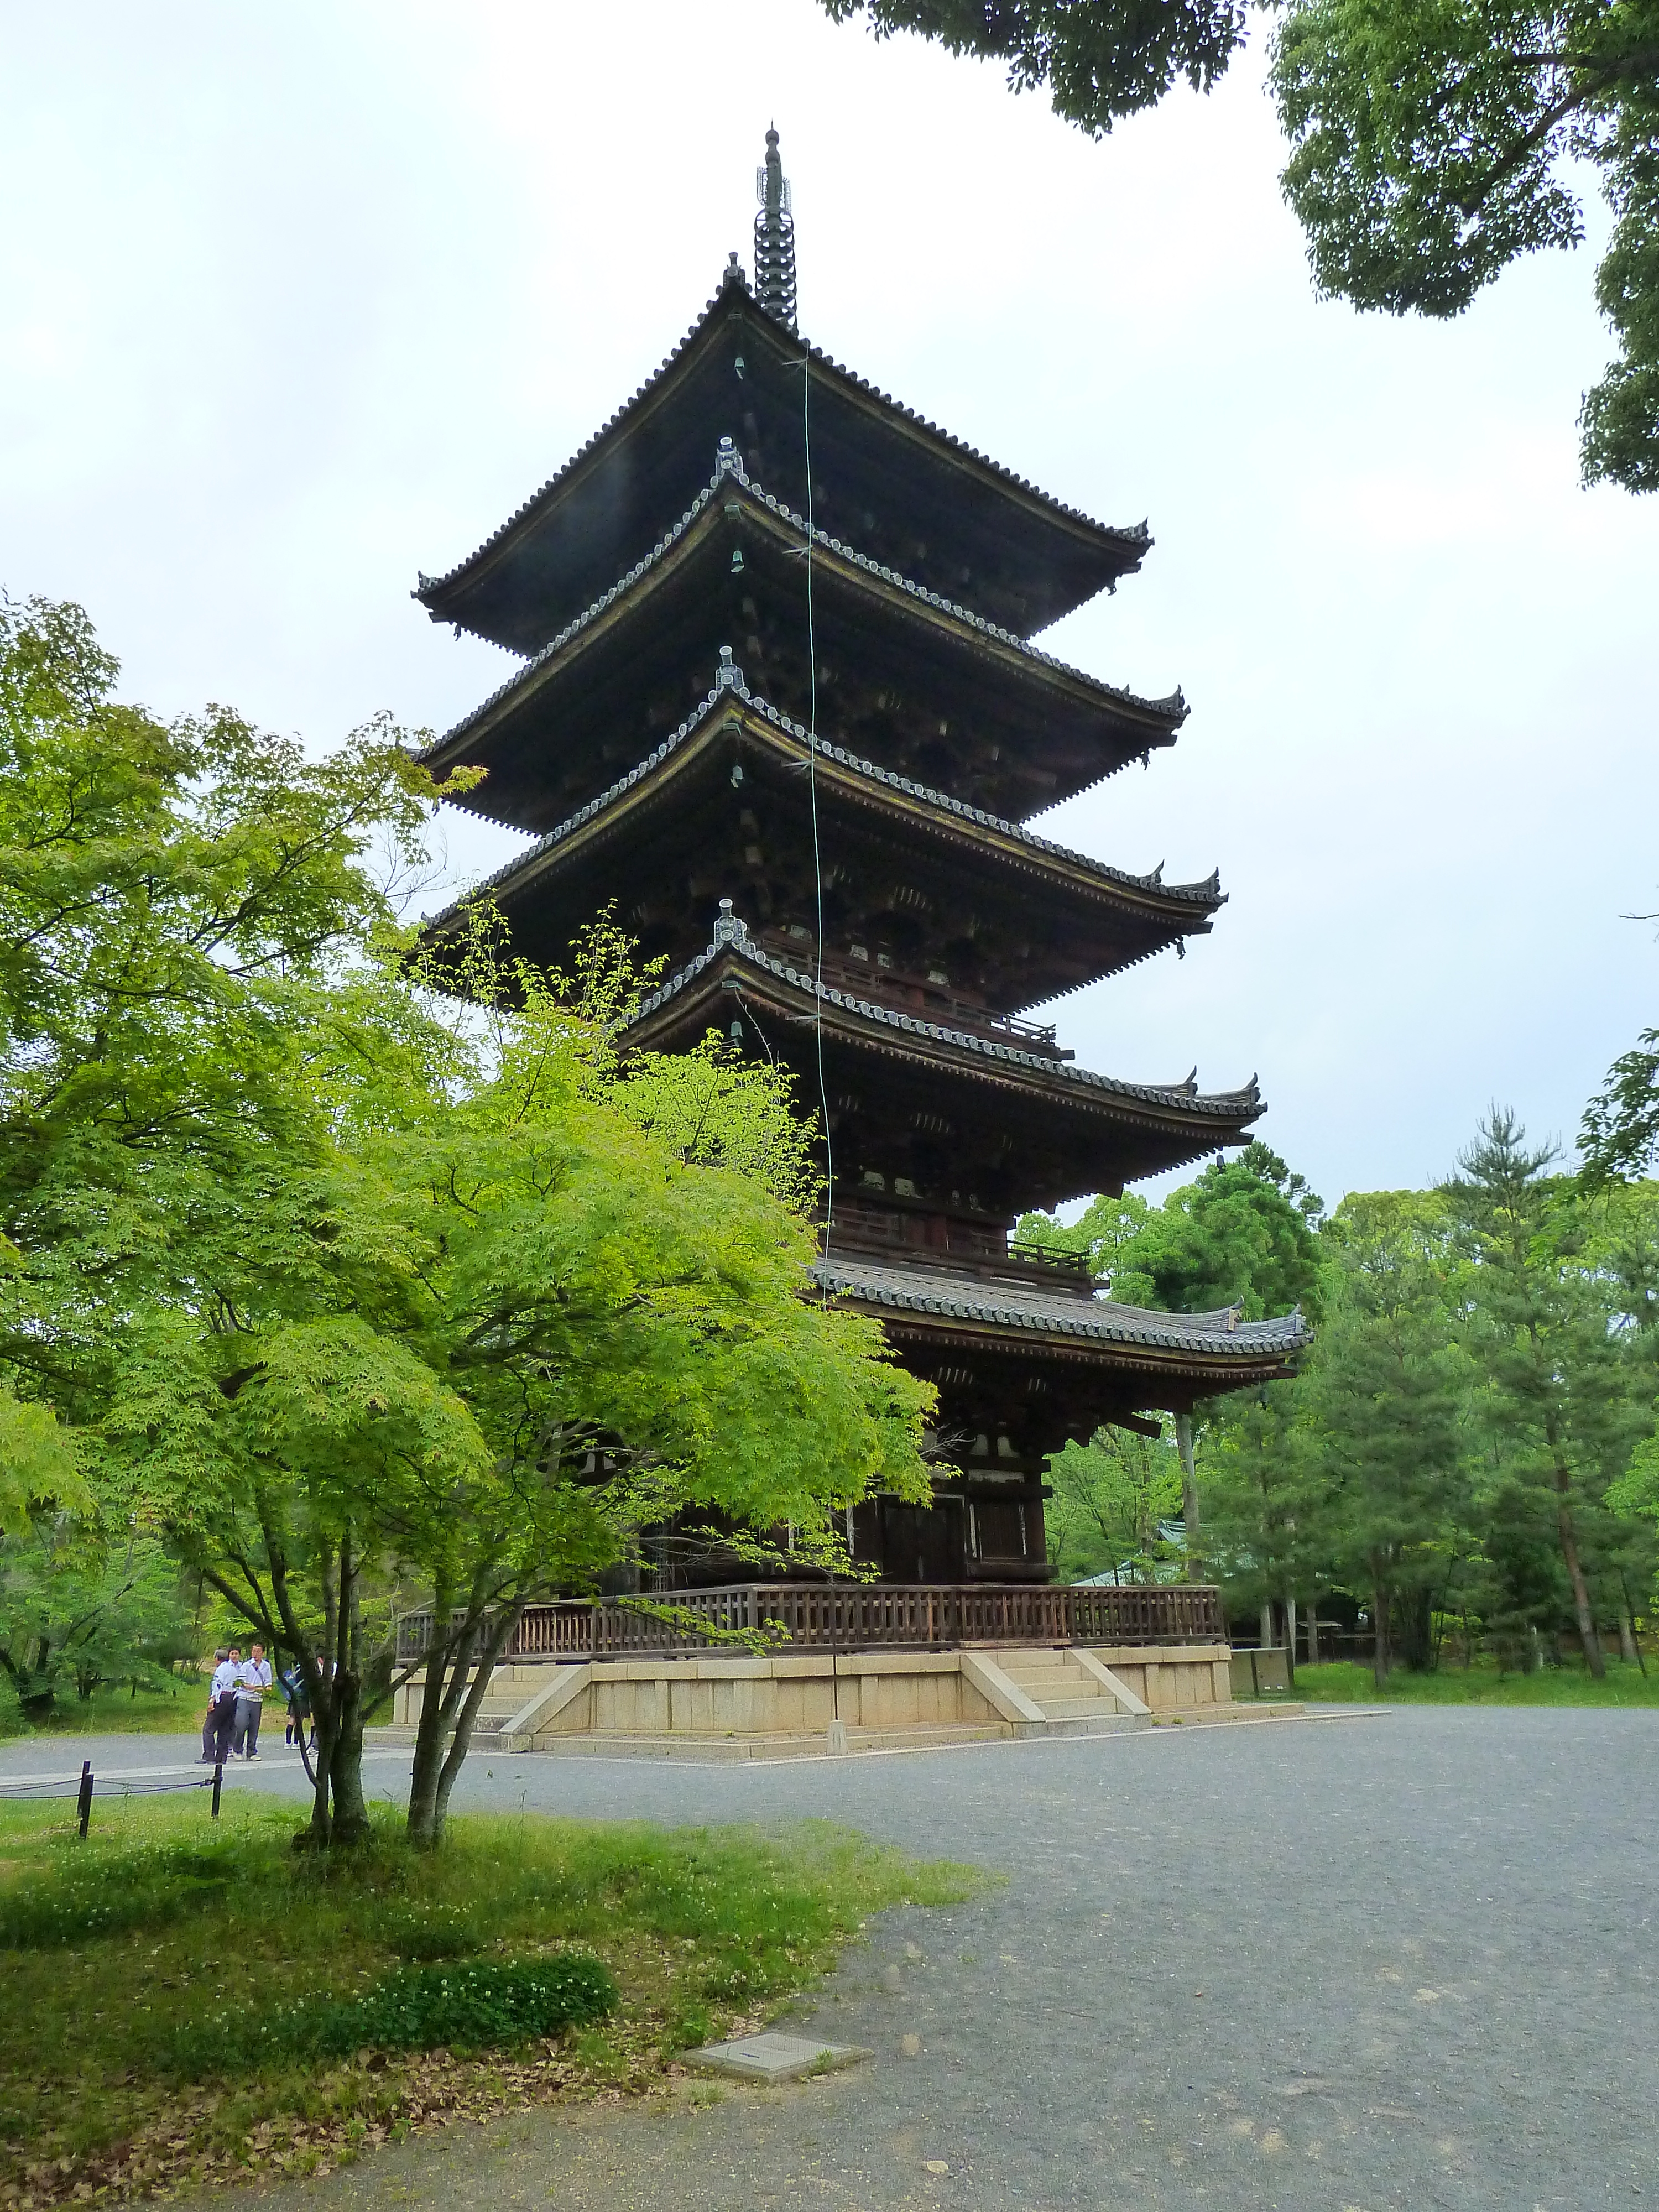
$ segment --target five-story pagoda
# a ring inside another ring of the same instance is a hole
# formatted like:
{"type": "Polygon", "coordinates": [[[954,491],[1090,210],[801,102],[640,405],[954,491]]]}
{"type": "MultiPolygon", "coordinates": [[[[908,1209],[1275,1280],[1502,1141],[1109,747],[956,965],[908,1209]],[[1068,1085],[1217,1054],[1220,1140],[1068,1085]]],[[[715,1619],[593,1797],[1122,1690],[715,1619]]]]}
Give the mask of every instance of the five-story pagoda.
{"type": "Polygon", "coordinates": [[[485,766],[469,806],[538,838],[488,884],[523,956],[552,960],[605,904],[670,973],[638,1012],[631,1042],[667,1050],[709,1033],[796,1068],[803,1102],[822,1103],[831,1179],[821,1287],[880,1316],[904,1363],[938,1384],[945,1451],[933,1511],[876,1500],[855,1513],[853,1547],[891,1581],[1044,1580],[1043,1462],[1066,1439],[1283,1374],[1302,1322],[1140,1311],[1098,1298],[1085,1272],[1009,1242],[1019,1212],[1125,1184],[1240,1143],[1263,1108],[1254,1081],[1231,1092],[1124,1080],[1081,1069],[1028,1010],[1206,931],[1223,901],[1217,878],[1178,885],[1097,862],[1025,826],[1045,809],[1174,741],[1187,712],[1181,696],[1147,700],[1064,665],[1030,642],[1034,634],[1141,566],[1147,530],[1102,526],[1036,490],[863,382],[798,337],[789,192],[769,131],[751,289],[733,254],[715,297],[668,362],[585,448],[473,555],[416,592],[431,614],[525,655],[514,678],[428,750],[431,767],[485,766]]]}

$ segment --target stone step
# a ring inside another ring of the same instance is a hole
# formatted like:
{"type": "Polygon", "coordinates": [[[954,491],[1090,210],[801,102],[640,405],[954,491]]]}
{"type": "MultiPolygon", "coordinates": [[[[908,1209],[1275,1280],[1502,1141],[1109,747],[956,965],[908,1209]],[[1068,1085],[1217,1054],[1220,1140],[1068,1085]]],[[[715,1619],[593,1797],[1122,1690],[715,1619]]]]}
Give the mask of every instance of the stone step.
{"type": "Polygon", "coordinates": [[[1139,1717],[1114,1712],[1095,1716],[1049,1719],[1047,1733],[1051,1735],[1079,1735],[1087,1736],[1142,1729],[1151,1725],[1150,1722],[1139,1717]]]}
{"type": "Polygon", "coordinates": [[[1057,1692],[1085,1689],[1104,1692],[1104,1686],[1099,1684],[1097,1677],[1077,1667],[1049,1669],[1028,1669],[1004,1665],[1003,1671],[1034,1693],[1051,1691],[1057,1692]]]}
{"type": "Polygon", "coordinates": [[[1047,1720],[1052,1723],[1055,1720],[1100,1717],[1115,1717],[1119,1711],[1115,1700],[1103,1693],[1093,1698],[1079,1694],[1076,1696],[1045,1697],[1036,1700],[1047,1720]]]}
{"type": "MultiPolygon", "coordinates": [[[[734,1736],[691,1732],[658,1736],[623,1732],[551,1734],[521,1748],[556,1756],[717,1761],[787,1759],[829,1756],[825,1730],[734,1736]]],[[[950,1723],[894,1729],[848,1729],[848,1753],[935,1749],[1009,1739],[1013,1731],[1006,1723],[950,1723]]]]}
{"type": "Polygon", "coordinates": [[[1102,1688],[1095,1678],[1080,1668],[1029,1670],[1003,1664],[1000,1670],[1032,1696],[1039,1697],[1049,1693],[1060,1694],[1102,1688]]]}

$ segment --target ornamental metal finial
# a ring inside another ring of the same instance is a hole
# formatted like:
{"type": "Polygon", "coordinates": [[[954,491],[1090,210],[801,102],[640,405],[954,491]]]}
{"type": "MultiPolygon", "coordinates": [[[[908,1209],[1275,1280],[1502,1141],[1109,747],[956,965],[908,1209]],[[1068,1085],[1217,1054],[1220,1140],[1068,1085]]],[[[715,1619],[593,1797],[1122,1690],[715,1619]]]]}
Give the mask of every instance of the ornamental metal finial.
{"type": "Polygon", "coordinates": [[[778,134],[774,126],[767,131],[765,162],[757,170],[757,195],[760,209],[754,225],[756,296],[762,307],[793,331],[796,328],[797,284],[790,186],[781,170],[778,134]]]}

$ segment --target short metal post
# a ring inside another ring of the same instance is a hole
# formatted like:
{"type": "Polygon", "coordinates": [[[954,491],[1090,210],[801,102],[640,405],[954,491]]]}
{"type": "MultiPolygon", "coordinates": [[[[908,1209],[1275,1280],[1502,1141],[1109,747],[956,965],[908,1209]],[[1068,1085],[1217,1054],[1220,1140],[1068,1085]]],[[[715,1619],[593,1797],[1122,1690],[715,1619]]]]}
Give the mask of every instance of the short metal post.
{"type": "Polygon", "coordinates": [[[80,1781],[77,1803],[78,1832],[81,1838],[85,1839],[88,1833],[94,1786],[94,1775],[90,1761],[84,1761],[80,1781]]]}
{"type": "Polygon", "coordinates": [[[216,1762],[212,1783],[211,1818],[216,1821],[220,1816],[221,1794],[223,1768],[222,1762],[216,1762]]]}

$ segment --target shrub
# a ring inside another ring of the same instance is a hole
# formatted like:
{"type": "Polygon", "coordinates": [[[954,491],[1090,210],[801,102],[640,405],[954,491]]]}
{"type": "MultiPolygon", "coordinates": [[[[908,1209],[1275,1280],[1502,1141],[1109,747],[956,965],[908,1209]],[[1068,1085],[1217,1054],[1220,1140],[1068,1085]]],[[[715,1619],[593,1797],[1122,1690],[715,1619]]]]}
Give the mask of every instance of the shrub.
{"type": "Polygon", "coordinates": [[[604,1962],[586,1953],[571,1952],[538,1958],[426,1966],[399,1970],[355,1999],[324,1998],[275,2008],[255,2025],[222,2014],[192,2025],[175,2045],[175,2063],[187,2075],[208,2075],[222,2067],[232,2035],[240,2057],[339,2057],[365,2048],[388,2050],[474,2049],[518,2044],[590,2023],[612,2012],[619,1998],[616,1984],[604,1962]]]}

